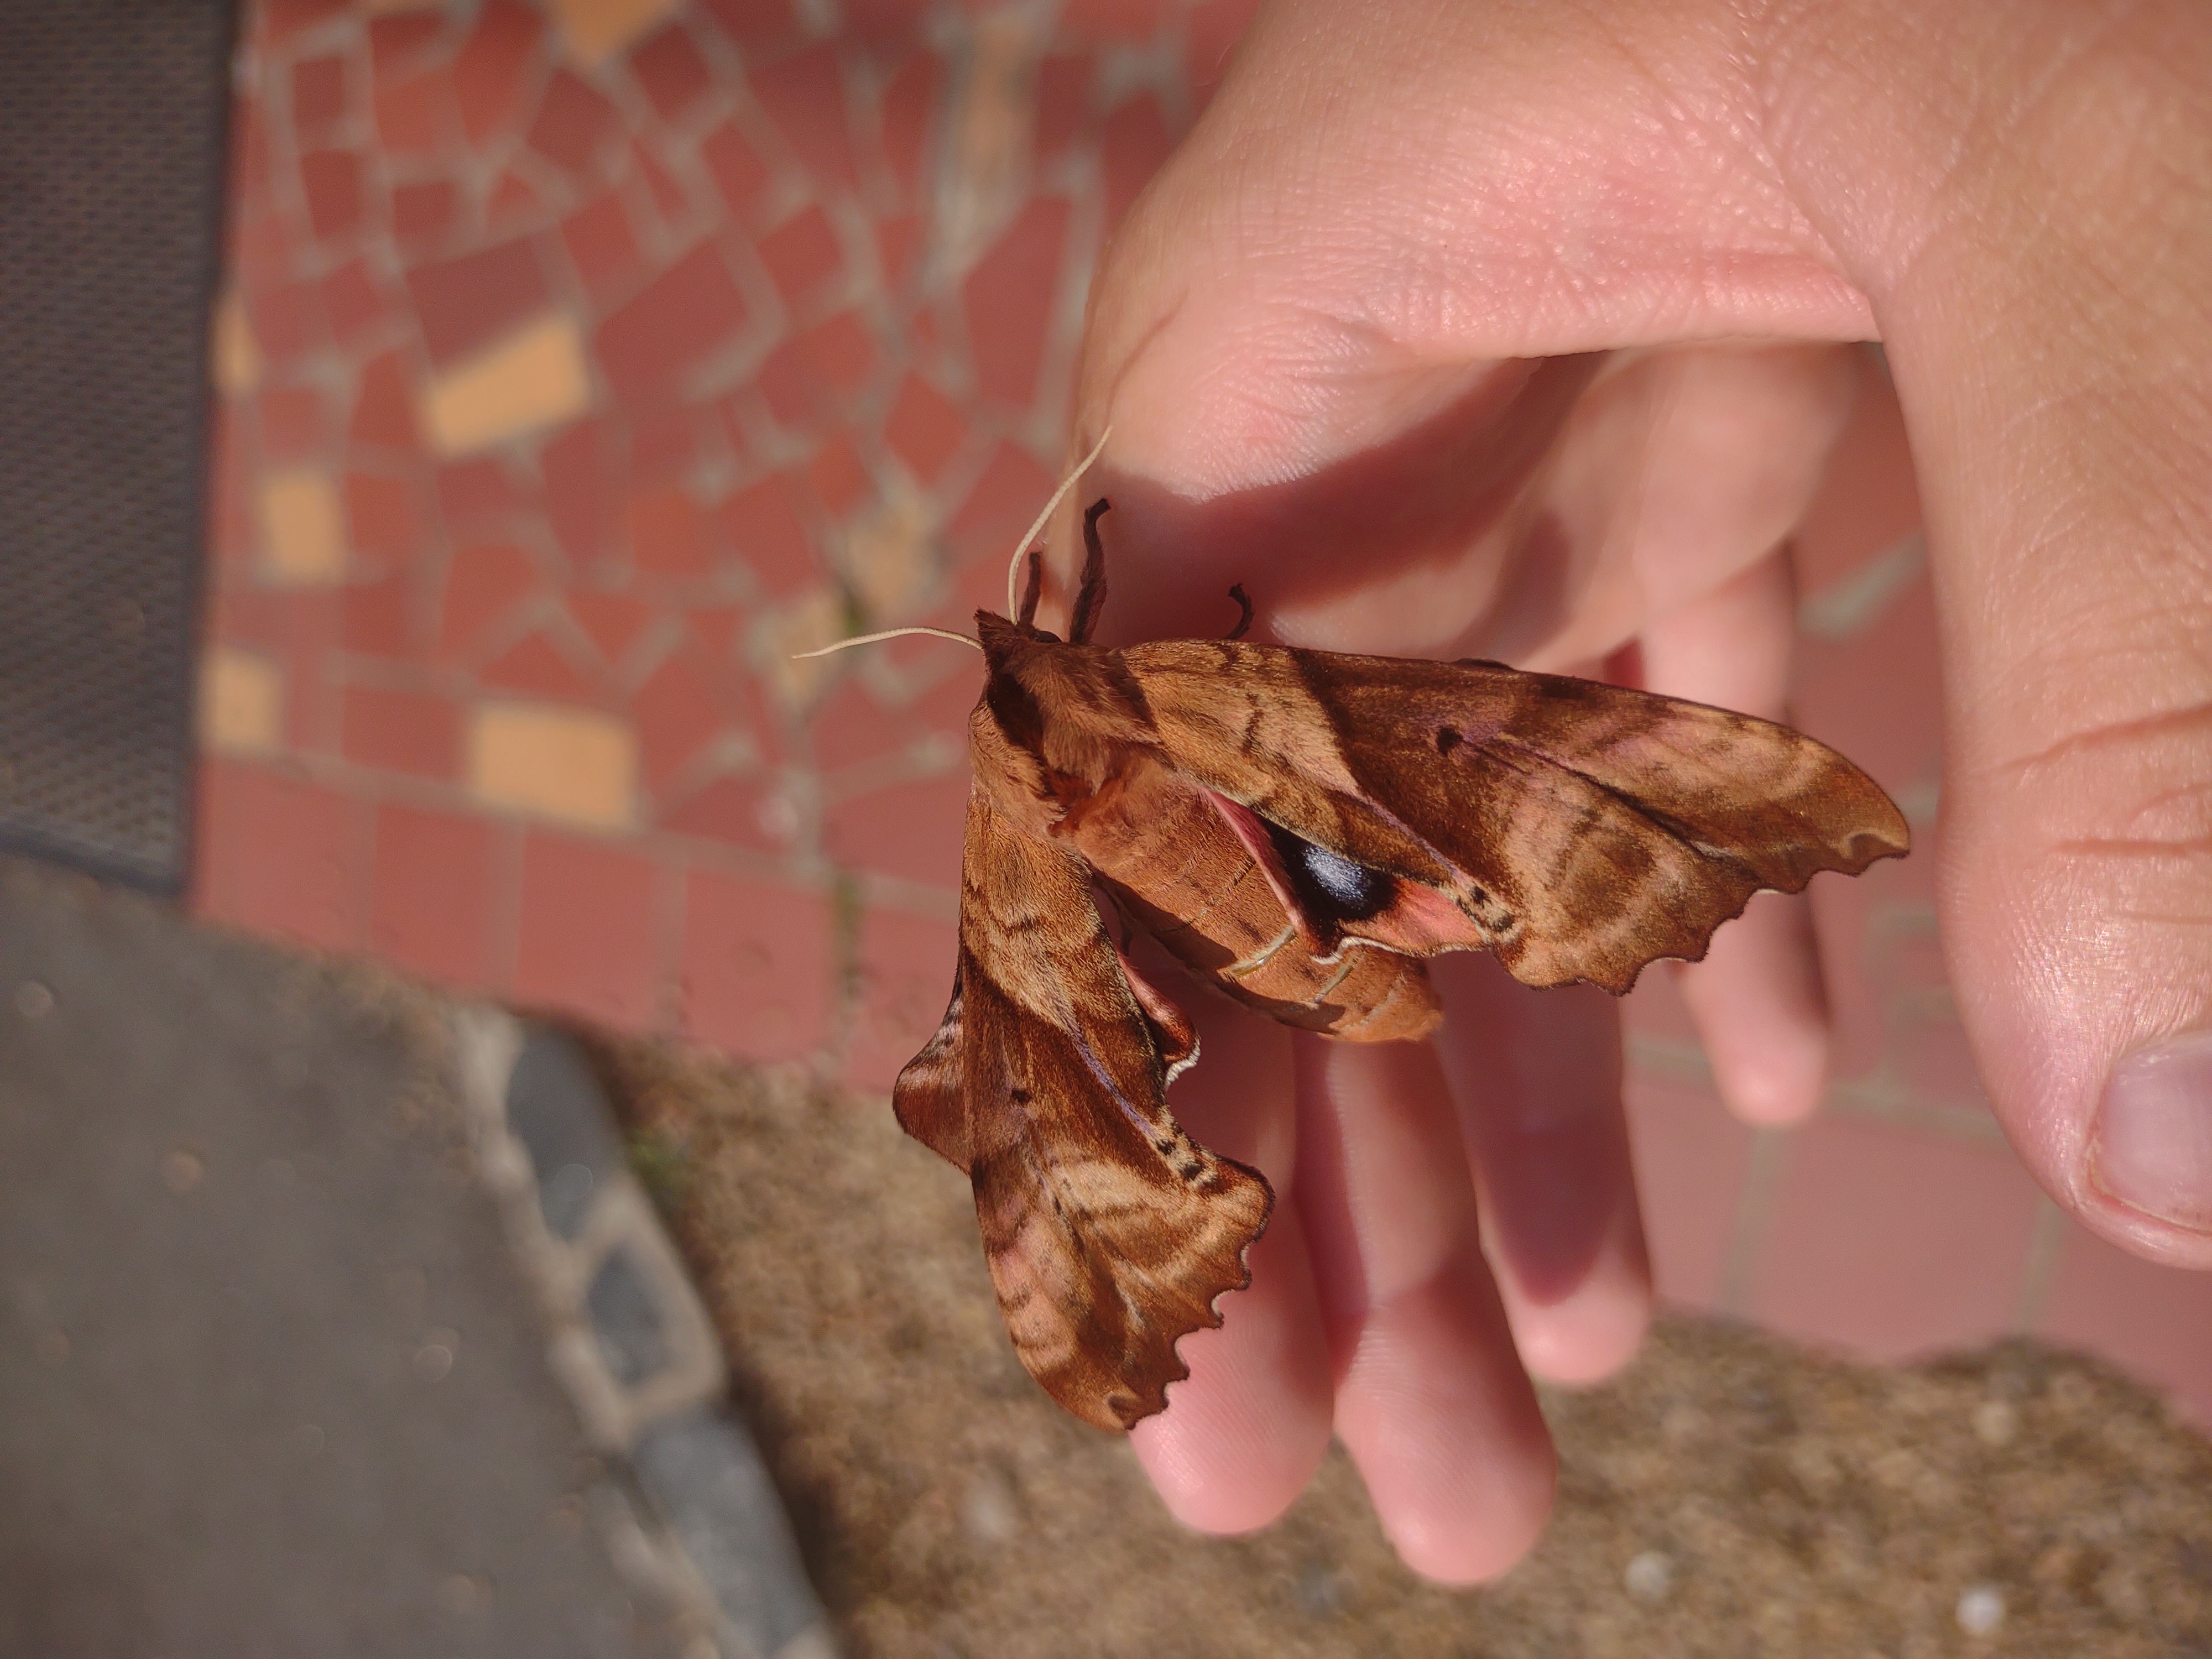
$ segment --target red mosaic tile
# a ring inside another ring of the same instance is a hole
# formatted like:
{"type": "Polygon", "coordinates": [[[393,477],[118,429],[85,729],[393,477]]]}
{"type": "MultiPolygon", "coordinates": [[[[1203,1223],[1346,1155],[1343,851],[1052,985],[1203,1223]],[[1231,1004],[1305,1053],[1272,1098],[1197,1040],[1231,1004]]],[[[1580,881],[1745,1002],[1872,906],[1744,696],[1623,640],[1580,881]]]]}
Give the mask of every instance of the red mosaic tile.
{"type": "Polygon", "coordinates": [[[742,295],[711,244],[702,244],[677,261],[601,325],[594,337],[595,353],[614,390],[623,398],[637,398],[661,388],[706,354],[723,344],[744,325],[750,313],[742,295]]]}
{"type": "Polygon", "coordinates": [[[798,341],[787,339],[764,359],[755,372],[752,387],[784,433],[795,438],[809,434],[831,413],[819,395],[820,389],[798,341]]]}
{"type": "Polygon", "coordinates": [[[2018,1299],[2039,1194],[2015,1159],[2002,1144],[1964,1141],[1864,1119],[1827,1117],[1791,1134],[1784,1168],[1773,1190],[1751,1311],[1771,1328],[1875,1358],[1890,1360],[1992,1339],[2008,1328],[2018,1299]]]}
{"type": "Polygon", "coordinates": [[[523,549],[507,543],[482,543],[462,547],[449,563],[443,583],[436,629],[440,655],[449,661],[471,649],[484,634],[539,589],[541,577],[536,563],[523,549]]]}
{"type": "Polygon", "coordinates": [[[724,775],[712,779],[659,817],[660,825],[667,830],[760,851],[786,851],[789,836],[778,833],[776,816],[767,809],[772,797],[768,782],[761,778],[724,775]]]}
{"type": "Polygon", "coordinates": [[[527,137],[531,149],[572,175],[586,172],[619,133],[622,125],[613,104],[601,93],[566,68],[556,70],[548,82],[527,137]]]}
{"type": "Polygon", "coordinates": [[[713,18],[733,42],[744,46],[760,47],[793,35],[798,21],[788,0],[699,0],[699,9],[713,18]]]}
{"type": "Polygon", "coordinates": [[[805,465],[805,477],[830,520],[842,522],[872,494],[872,481],[849,434],[839,432],[823,443],[805,465]]]}
{"type": "Polygon", "coordinates": [[[688,470],[698,459],[700,452],[698,411],[687,407],[670,407],[635,412],[629,424],[629,471],[634,483],[660,482],[688,470]]]}
{"type": "Polygon", "coordinates": [[[847,39],[878,46],[895,43],[903,43],[917,33],[921,26],[922,9],[909,0],[846,0],[841,10],[841,33],[847,39]]]}
{"type": "Polygon", "coordinates": [[[552,297],[537,253],[528,240],[516,240],[450,258],[416,265],[405,276],[428,355],[441,367],[459,360],[549,307],[552,297]]]}
{"type": "Polygon", "coordinates": [[[525,636],[478,671],[477,678],[484,686],[536,697],[596,705],[603,701],[599,688],[582,673],[567,654],[544,632],[533,632],[525,636]]]}
{"type": "Polygon", "coordinates": [[[884,423],[885,441],[923,484],[934,483],[964,444],[968,434],[967,424],[956,404],[919,375],[908,375],[884,423]]]}
{"type": "Polygon", "coordinates": [[[757,248],[762,260],[787,303],[796,305],[842,273],[844,263],[842,245],[827,216],[818,205],[809,205],[762,240],[757,248]]]}
{"type": "Polygon", "coordinates": [[[1122,104],[1107,114],[1101,149],[1104,185],[1104,223],[1109,231],[1120,223],[1135,198],[1174,149],[1174,141],[1156,98],[1145,94],[1122,104]]]}
{"type": "Polygon", "coordinates": [[[848,400],[857,398],[871,382],[881,361],[874,337],[856,313],[844,311],[801,335],[797,343],[814,377],[848,400]]]}
{"type": "Polygon", "coordinates": [[[1166,9],[1165,0],[1068,0],[1060,13],[1059,27],[1063,35],[1080,40],[1134,44],[1149,40],[1159,31],[1166,9]]]}
{"type": "Polygon", "coordinates": [[[495,183],[485,207],[486,227],[495,234],[509,234],[550,217],[552,210],[544,194],[528,179],[513,168],[504,171],[495,183]]]}
{"type": "Polygon", "coordinates": [[[548,526],[558,545],[574,567],[586,568],[597,562],[610,548],[622,485],[618,458],[603,422],[586,420],[574,424],[547,442],[539,455],[548,526]]]}
{"type": "Polygon", "coordinates": [[[644,181],[648,193],[664,223],[672,233],[686,224],[695,210],[689,193],[647,147],[635,142],[630,145],[629,156],[632,170],[644,181]]]}
{"type": "Polygon", "coordinates": [[[383,353],[363,365],[349,429],[349,441],[358,447],[412,453],[418,442],[414,420],[410,368],[404,353],[394,350],[383,353]]]}
{"type": "Polygon", "coordinates": [[[356,684],[347,687],[343,698],[343,751],[349,759],[363,765],[445,782],[459,775],[462,748],[461,708],[450,698],[413,691],[356,684]]]}
{"type": "Polygon", "coordinates": [[[586,293],[597,301],[641,274],[645,264],[627,212],[618,194],[610,191],[567,218],[561,227],[562,241],[586,293]]]}
{"type": "Polygon", "coordinates": [[[264,464],[279,465],[321,456],[329,441],[329,413],[321,391],[311,385],[265,385],[255,400],[255,417],[260,440],[260,454],[264,464]]]}
{"type": "Polygon", "coordinates": [[[411,573],[404,569],[372,580],[349,583],[340,592],[340,643],[349,653],[403,660],[414,655],[413,585],[411,573]]]}
{"type": "Polygon", "coordinates": [[[848,677],[811,715],[807,726],[812,758],[825,774],[895,757],[924,734],[934,734],[964,750],[968,720],[978,697],[975,681],[966,674],[952,673],[907,704],[890,707],[878,702],[860,680],[848,677]]]}
{"type": "Polygon", "coordinates": [[[525,1005],[554,1008],[631,1030],[651,1025],[656,1012],[655,889],[659,872],[650,861],[617,847],[532,831],[525,839],[522,854],[518,950],[511,991],[525,1005]]]}
{"type": "Polygon", "coordinates": [[[1718,1310],[1753,1143],[1752,1131],[1726,1111],[1709,1086],[1631,1073],[1625,1090],[1633,1158],[1656,1291],[1662,1300],[1678,1307],[1718,1310]]]}
{"type": "Polygon", "coordinates": [[[1020,534],[1050,496],[1059,481],[1024,447],[1009,440],[1001,442],[948,524],[948,534],[964,556],[988,551],[1003,559],[1011,552],[1012,538],[1020,534]]]}
{"type": "Polygon", "coordinates": [[[1258,0],[1200,0],[1186,13],[1185,36],[1188,83],[1193,94],[1202,102],[1220,82],[1232,54],[1257,9],[1258,0]]]}
{"type": "Polygon", "coordinates": [[[1091,114],[1091,94],[1097,74],[1097,61],[1088,54],[1057,54],[1047,57],[1039,66],[1036,80],[1036,103],[1034,153],[1039,161],[1053,159],[1066,151],[1091,114]]]}
{"type": "Polygon", "coordinates": [[[917,275],[927,227],[921,215],[898,215],[878,221],[875,228],[886,294],[896,296],[910,292],[917,275]]]}
{"type": "Polygon", "coordinates": [[[262,44],[273,48],[345,13],[349,0],[264,0],[253,15],[253,23],[262,44]]]}
{"type": "Polygon", "coordinates": [[[980,260],[962,287],[977,383],[984,394],[1024,411],[1032,404],[1056,296],[1069,220],[1068,204],[1062,198],[1042,196],[1033,198],[1000,239],[980,260]]]}
{"type": "Polygon", "coordinates": [[[360,157],[349,150],[331,149],[309,152],[300,158],[301,181],[313,231],[319,239],[328,240],[350,233],[361,227],[365,212],[362,171],[360,157]]]}
{"type": "Polygon", "coordinates": [[[347,473],[343,488],[349,553],[360,559],[404,562],[420,556],[424,544],[424,530],[415,485],[409,480],[386,475],[356,471],[347,473]]]}
{"type": "Polygon", "coordinates": [[[641,572],[678,578],[702,577],[710,569],[707,526],[698,506],[687,491],[676,489],[643,492],[630,498],[627,517],[628,538],[633,565],[641,572]]]}
{"type": "Polygon", "coordinates": [[[307,239],[289,212],[280,209],[256,214],[241,213],[231,229],[231,264],[237,283],[251,295],[281,284],[291,273],[307,239]]]}
{"type": "Polygon", "coordinates": [[[768,168],[734,124],[726,124],[702,140],[698,151],[732,220],[741,223],[750,222],[772,179],[768,168]]]}
{"type": "Polygon", "coordinates": [[[630,71],[662,122],[675,124],[706,94],[712,84],[712,76],[696,40],[681,24],[674,24],[651,37],[630,55],[630,71]]]}
{"type": "Polygon", "coordinates": [[[356,942],[361,803],[332,790],[254,766],[216,761],[201,768],[200,839],[208,850],[198,898],[202,909],[219,920],[320,948],[340,948],[356,942]]]}
{"type": "Polygon", "coordinates": [[[228,186],[234,210],[261,206],[267,199],[273,168],[268,129],[260,105],[250,88],[240,87],[233,91],[230,122],[231,134],[228,186]]]}
{"type": "Polygon", "coordinates": [[[2093,1352],[2169,1394],[2200,1426],[2212,1431],[2212,1274],[2154,1265],[2069,1224],[2036,1330],[2046,1340],[2093,1352]]]}
{"type": "Polygon", "coordinates": [[[636,692],[630,703],[641,746],[644,780],[649,790],[657,793],[722,732],[726,721],[708,676],[681,651],[671,653],[636,692]]]}
{"type": "Polygon", "coordinates": [[[469,142],[480,149],[519,121],[540,51],[544,26],[538,12],[515,0],[488,0],[457,55],[453,71],[453,91],[469,142]]]}
{"type": "Polygon", "coordinates": [[[369,19],[368,33],[374,70],[380,76],[396,70],[422,56],[445,33],[446,17],[442,12],[406,12],[381,15],[369,19]]]}
{"type": "Polygon", "coordinates": [[[453,149],[456,116],[454,77],[446,70],[433,68],[404,76],[378,78],[371,96],[376,133],[386,159],[414,160],[443,157],[453,149]]]}
{"type": "Polygon", "coordinates": [[[842,1073],[853,1087],[888,1091],[898,1073],[934,1033],[947,1009],[957,954],[957,927],[951,920],[872,907],[862,914],[856,952],[860,997],[842,1073]]]}
{"type": "Polygon", "coordinates": [[[754,71],[749,79],[753,94],[798,158],[820,184],[854,190],[859,184],[842,76],[835,47],[823,44],[754,71]]]}
{"type": "Polygon", "coordinates": [[[834,994],[833,907],[827,893],[694,870],[687,878],[682,954],[683,1030],[688,1036],[745,1058],[769,1061],[799,1058],[817,1049],[826,1036],[834,994]]]}
{"type": "Polygon", "coordinates": [[[282,368],[322,349],[327,341],[319,287],[313,281],[299,281],[247,290],[246,306],[257,344],[270,364],[282,368]]]}
{"type": "Polygon", "coordinates": [[[834,804],[824,813],[824,847],[832,860],[852,869],[903,878],[952,891],[958,890],[969,780],[963,775],[902,784],[834,804]]]}
{"type": "Polygon", "coordinates": [[[448,529],[463,530],[512,516],[524,509],[524,498],[505,462],[495,457],[483,457],[447,465],[437,470],[436,488],[441,514],[448,529]]]}
{"type": "Polygon", "coordinates": [[[450,233],[459,222],[459,189],[450,181],[443,179],[395,185],[391,194],[391,215],[395,240],[404,247],[417,247],[434,243],[450,233]]]}
{"type": "Polygon", "coordinates": [[[747,613],[742,606],[725,605],[695,608],[685,615],[686,627],[710,658],[718,662],[727,662],[732,658],[740,633],[747,619],[747,613]]]}
{"type": "Polygon", "coordinates": [[[321,286],[325,313],[331,334],[340,345],[352,346],[392,315],[392,299],[366,258],[355,258],[324,278],[321,286]]]}
{"type": "Polygon", "coordinates": [[[943,62],[933,53],[923,52],[910,58],[893,76],[883,92],[880,118],[881,138],[887,168],[906,201],[918,203],[922,199],[924,176],[939,96],[945,82],[943,62]]]}
{"type": "Polygon", "coordinates": [[[293,129],[300,137],[315,136],[344,119],[349,109],[348,68],[344,57],[334,54],[301,60],[294,66],[290,79],[290,103],[293,129]]]}
{"type": "Polygon", "coordinates": [[[334,747],[337,735],[336,705],[330,669],[338,642],[341,604],[336,592],[326,589],[298,590],[282,596],[283,655],[287,695],[284,744],[292,750],[310,754],[329,753],[334,747]]]}
{"type": "Polygon", "coordinates": [[[781,475],[772,475],[732,494],[718,511],[732,550],[774,597],[785,598],[814,584],[821,576],[805,527],[787,480],[781,475]]]}
{"type": "Polygon", "coordinates": [[[447,985],[470,990],[488,988],[493,977],[493,895],[495,890],[494,830],[484,820],[384,802],[375,809],[374,861],[371,869],[368,941],[372,951],[407,969],[447,985]]]}
{"type": "Polygon", "coordinates": [[[610,667],[619,668],[662,613],[659,608],[624,594],[601,592],[571,591],[565,604],[569,615],[610,667]]]}

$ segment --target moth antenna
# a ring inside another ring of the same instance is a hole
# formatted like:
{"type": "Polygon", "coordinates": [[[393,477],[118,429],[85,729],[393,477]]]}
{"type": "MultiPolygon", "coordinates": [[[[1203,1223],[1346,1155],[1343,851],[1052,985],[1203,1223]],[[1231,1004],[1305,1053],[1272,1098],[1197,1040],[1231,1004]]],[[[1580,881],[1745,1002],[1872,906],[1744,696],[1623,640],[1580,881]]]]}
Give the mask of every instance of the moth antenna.
{"type": "Polygon", "coordinates": [[[1042,531],[1055,510],[1085,473],[1095,463],[1110,437],[1112,429],[1110,425],[1104,429],[1090,452],[1060,484],[1018,543],[1008,572],[1007,615],[1012,617],[1018,611],[1017,578],[1024,555],[1042,531]]]}
{"type": "Polygon", "coordinates": [[[1041,550],[1032,550],[1027,556],[1028,580],[1021,599],[1018,622],[1024,627],[1032,624],[1041,596],[1042,554],[1041,550]]]}
{"type": "Polygon", "coordinates": [[[1241,609],[1240,620],[1232,630],[1224,636],[1224,640],[1232,641],[1243,639],[1249,631],[1254,620],[1255,612],[1253,604],[1243,585],[1239,583],[1231,586],[1228,595],[1237,602],[1241,609]]]}
{"type": "Polygon", "coordinates": [[[1096,527],[1097,520],[1110,508],[1109,501],[1103,497],[1090,507],[1084,515],[1083,532],[1086,556],[1070,628],[1070,643],[1087,644],[1102,613],[1108,589],[1103,570],[1103,549],[1096,527]]]}
{"type": "Polygon", "coordinates": [[[817,649],[793,654],[791,660],[816,659],[851,647],[908,635],[927,635],[960,642],[981,652],[982,647],[978,641],[965,635],[931,627],[916,625],[895,629],[845,639],[817,649]]]}

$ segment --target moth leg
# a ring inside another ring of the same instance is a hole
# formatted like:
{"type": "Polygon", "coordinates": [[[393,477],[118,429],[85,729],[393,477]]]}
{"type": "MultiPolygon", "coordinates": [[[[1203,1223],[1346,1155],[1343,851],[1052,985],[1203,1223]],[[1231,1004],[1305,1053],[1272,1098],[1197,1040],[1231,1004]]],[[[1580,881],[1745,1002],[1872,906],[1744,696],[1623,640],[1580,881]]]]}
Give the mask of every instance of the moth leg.
{"type": "Polygon", "coordinates": [[[1102,615],[1107,588],[1103,570],[1103,549],[1096,527],[1097,520],[1109,508],[1109,502],[1103,497],[1085,511],[1083,530],[1086,556],[1070,628],[1070,643],[1087,645],[1102,615]]]}
{"type": "Polygon", "coordinates": [[[1027,556],[1027,580],[1016,620],[1020,626],[1032,626],[1041,597],[1042,555],[1041,550],[1032,550],[1027,556]]]}
{"type": "Polygon", "coordinates": [[[1247,635],[1254,620],[1255,611],[1253,604],[1243,584],[1232,585],[1228,595],[1237,602],[1241,609],[1240,620],[1232,630],[1223,637],[1231,641],[1241,640],[1247,635]]]}

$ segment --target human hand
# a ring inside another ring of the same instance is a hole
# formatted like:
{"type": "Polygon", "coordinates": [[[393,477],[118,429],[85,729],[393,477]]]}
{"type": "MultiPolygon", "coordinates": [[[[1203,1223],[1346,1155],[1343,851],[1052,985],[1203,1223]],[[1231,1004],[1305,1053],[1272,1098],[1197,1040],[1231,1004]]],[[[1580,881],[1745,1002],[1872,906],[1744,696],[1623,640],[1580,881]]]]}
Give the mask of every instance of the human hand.
{"type": "MultiPolygon", "coordinates": [[[[1616,0],[1566,8],[1485,0],[1282,1],[1263,9],[1207,112],[1129,216],[1098,279],[1080,377],[1079,432],[1114,428],[1099,492],[1112,497],[1109,640],[1226,631],[1237,580],[1259,605],[1259,634],[1307,646],[1588,668],[1635,642],[1650,689],[1778,717],[1791,647],[1792,595],[1780,549],[1809,501],[1848,408],[1850,341],[1884,340],[1914,449],[1941,621],[1946,767],[1936,846],[1940,915],[1954,986],[1996,1112],[2037,1179],[2087,1227],[2155,1260],[2212,1267],[2212,19],[2197,1],[1978,0],[1956,6],[1616,0]]],[[[1651,1297],[1623,1124],[1613,1006],[1591,988],[1527,994],[1486,957],[1433,963],[1448,1018],[1434,1043],[1368,1048],[1291,1038],[1218,1004],[1196,1005],[1206,1057],[1171,1096],[1194,1133],[1267,1171],[1284,1200],[1223,1328],[1185,1341],[1194,1375],[1136,1434],[1138,1453],[1173,1511],[1202,1528],[1236,1531],[1279,1514],[1340,1434],[1407,1563],[1450,1582],[1493,1576],[1530,1547],[1550,1507],[1553,1455],[1526,1375],[1592,1379],[1633,1352],[1651,1297]]],[[[1827,1039],[1804,905],[1766,895],[1682,979],[1725,1099],[1754,1121],[1801,1117],[1820,1097],[1827,1039]]]]}

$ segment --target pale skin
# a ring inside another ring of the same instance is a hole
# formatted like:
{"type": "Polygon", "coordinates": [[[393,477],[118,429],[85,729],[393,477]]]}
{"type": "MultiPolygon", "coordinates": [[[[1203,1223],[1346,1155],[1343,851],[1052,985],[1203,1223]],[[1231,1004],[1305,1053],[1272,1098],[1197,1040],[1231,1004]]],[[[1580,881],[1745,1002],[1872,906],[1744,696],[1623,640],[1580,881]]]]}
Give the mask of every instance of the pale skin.
{"type": "MultiPolygon", "coordinates": [[[[1945,769],[1933,857],[1951,980],[1996,1112],[2033,1176],[2086,1227],[2154,1261],[2212,1268],[2212,13],[2199,0],[1776,3],[1287,0],[1263,7],[1206,115],[1133,211],[1100,273],[1079,375],[1079,431],[1114,434],[1085,487],[1114,500],[1105,641],[1226,631],[1238,581],[1259,605],[1256,635],[1309,646],[1588,669],[1635,641],[1651,690],[1782,716],[1794,597],[1781,548],[1804,513],[1850,408],[1851,342],[1884,341],[1914,453],[1941,623],[1945,769]]],[[[1626,1361],[1646,1329],[1652,1297],[1621,1113],[1615,1006],[1594,989],[1527,993],[1481,957],[1436,963],[1449,1021],[1434,1043],[1363,1049],[1290,1036],[1194,994],[1205,1055],[1171,1099],[1200,1140],[1263,1169],[1285,1200],[1222,1328],[1185,1340],[1194,1374],[1133,1438],[1170,1509],[1213,1532],[1264,1525],[1303,1490],[1334,1431],[1358,1464],[1383,1525],[1412,1568],[1448,1583],[1492,1577],[1532,1547],[1552,1504],[1553,1457],[1528,1379],[1594,1380],[1626,1361]]],[[[1825,1085],[1826,1018],[1804,902],[1765,896],[1681,980],[1728,1103],[1755,1123],[1802,1119],[1825,1085]]]]}

